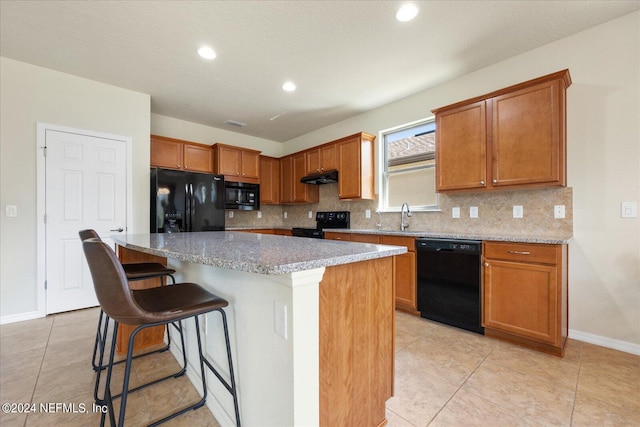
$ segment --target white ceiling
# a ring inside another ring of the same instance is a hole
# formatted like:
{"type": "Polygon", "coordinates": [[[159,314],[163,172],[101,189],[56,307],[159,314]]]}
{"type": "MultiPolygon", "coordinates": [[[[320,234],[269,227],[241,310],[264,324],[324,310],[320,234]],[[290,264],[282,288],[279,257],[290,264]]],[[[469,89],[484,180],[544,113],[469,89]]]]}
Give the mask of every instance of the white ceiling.
{"type": "Polygon", "coordinates": [[[3,1],[0,5],[0,55],[151,95],[151,112],[281,142],[370,110],[449,80],[639,9],[640,1],[589,0],[571,1],[415,1],[421,12],[413,22],[399,23],[393,17],[401,1],[3,1]],[[219,55],[212,61],[204,61],[195,52],[201,44],[209,44],[219,55]],[[295,93],[284,93],[280,85],[289,78],[299,86],[295,93]],[[227,119],[248,123],[243,129],[225,124],[227,119]]]}

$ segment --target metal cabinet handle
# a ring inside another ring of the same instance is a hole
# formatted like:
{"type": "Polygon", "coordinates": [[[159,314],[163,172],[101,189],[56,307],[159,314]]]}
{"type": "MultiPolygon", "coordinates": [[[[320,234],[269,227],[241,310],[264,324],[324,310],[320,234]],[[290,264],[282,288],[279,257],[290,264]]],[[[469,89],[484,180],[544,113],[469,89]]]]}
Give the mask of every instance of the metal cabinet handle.
{"type": "Polygon", "coordinates": [[[532,254],[528,251],[522,251],[508,250],[508,253],[512,254],[525,255],[529,255],[532,254]]]}
{"type": "Polygon", "coordinates": [[[492,182],[493,184],[497,184],[498,182],[498,180],[497,179],[493,179],[492,182]]]}
{"type": "Polygon", "coordinates": [[[121,227],[117,229],[112,229],[109,231],[121,232],[125,230],[121,227]]]}
{"type": "Polygon", "coordinates": [[[490,266],[489,265],[489,263],[485,262],[484,265],[486,267],[490,266]]]}
{"type": "Polygon", "coordinates": [[[484,186],[485,185],[485,181],[480,181],[480,185],[484,186]]]}

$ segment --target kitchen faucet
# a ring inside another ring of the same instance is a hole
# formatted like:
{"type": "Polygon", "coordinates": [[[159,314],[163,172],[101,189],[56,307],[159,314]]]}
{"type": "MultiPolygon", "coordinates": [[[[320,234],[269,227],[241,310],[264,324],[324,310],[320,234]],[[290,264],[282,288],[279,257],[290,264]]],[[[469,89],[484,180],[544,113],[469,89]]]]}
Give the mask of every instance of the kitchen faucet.
{"type": "Polygon", "coordinates": [[[407,218],[411,216],[411,212],[409,208],[409,206],[407,202],[402,203],[401,212],[401,226],[400,224],[401,231],[405,231],[409,226],[409,224],[405,222],[405,208],[406,206],[406,210],[407,218]]]}

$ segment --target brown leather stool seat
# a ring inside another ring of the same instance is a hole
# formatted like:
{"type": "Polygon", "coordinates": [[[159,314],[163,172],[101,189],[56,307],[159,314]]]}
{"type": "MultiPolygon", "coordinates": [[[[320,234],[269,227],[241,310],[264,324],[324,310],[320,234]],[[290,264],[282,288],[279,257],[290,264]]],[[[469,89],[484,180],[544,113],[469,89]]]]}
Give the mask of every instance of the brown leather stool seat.
{"type": "MultiPolygon", "coordinates": [[[[212,371],[233,397],[237,425],[240,426],[237,392],[235,383],[226,315],[223,308],[228,306],[228,301],[193,283],[183,283],[141,290],[130,290],[124,269],[111,248],[99,239],[92,238],[83,241],[83,247],[93,280],[97,296],[103,311],[115,324],[107,368],[103,402],[107,405],[111,424],[116,425],[113,403],[113,398],[121,397],[120,411],[117,425],[122,426],[125,418],[127,397],[129,393],[175,376],[173,375],[156,380],[142,386],[129,390],[129,382],[133,357],[133,343],[137,334],[145,328],[177,322],[182,331],[182,321],[190,318],[194,318],[203,395],[201,400],[166,417],[152,424],[157,425],[193,409],[197,409],[205,404],[207,392],[205,365],[212,371]],[[198,315],[215,311],[221,315],[224,333],[230,381],[228,383],[205,357],[202,348],[198,315]],[[119,323],[130,325],[138,325],[129,338],[122,392],[119,396],[111,396],[111,382],[119,323]]],[[[106,416],[103,412],[101,422],[104,423],[106,416]]],[[[185,351],[184,338],[181,347],[185,351]]]]}

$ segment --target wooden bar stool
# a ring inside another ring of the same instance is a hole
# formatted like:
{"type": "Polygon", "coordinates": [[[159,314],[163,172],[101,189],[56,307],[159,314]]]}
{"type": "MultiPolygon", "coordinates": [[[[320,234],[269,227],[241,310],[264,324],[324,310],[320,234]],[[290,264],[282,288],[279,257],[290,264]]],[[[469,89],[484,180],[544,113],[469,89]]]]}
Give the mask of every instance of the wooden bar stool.
{"type": "MultiPolygon", "coordinates": [[[[115,347],[118,331],[117,324],[138,325],[130,336],[126,360],[124,380],[122,387],[120,411],[117,426],[123,426],[125,417],[127,397],[129,393],[172,377],[165,377],[131,390],[128,387],[133,357],[133,342],[137,333],[145,328],[177,322],[182,330],[181,321],[194,318],[203,391],[201,400],[166,417],[152,424],[157,425],[193,409],[197,409],[205,404],[207,392],[205,365],[213,372],[232,396],[233,400],[237,426],[240,426],[240,421],[237,392],[234,375],[226,316],[223,308],[228,306],[228,302],[194,283],[180,283],[168,286],[139,290],[131,290],[123,268],[112,249],[106,244],[98,239],[93,238],[83,241],[83,248],[92,276],[96,293],[102,309],[109,318],[114,320],[115,325],[107,367],[107,374],[103,401],[107,404],[111,424],[116,425],[114,409],[110,383],[114,364],[115,347]],[[219,312],[222,318],[229,371],[229,382],[227,382],[205,357],[202,348],[198,316],[215,311],[219,312]]],[[[102,414],[101,425],[104,425],[106,414],[102,414]]]]}

